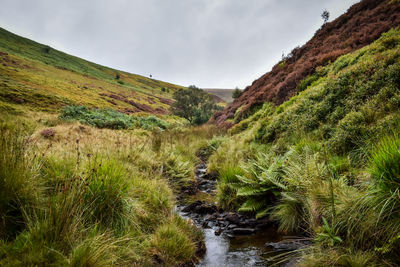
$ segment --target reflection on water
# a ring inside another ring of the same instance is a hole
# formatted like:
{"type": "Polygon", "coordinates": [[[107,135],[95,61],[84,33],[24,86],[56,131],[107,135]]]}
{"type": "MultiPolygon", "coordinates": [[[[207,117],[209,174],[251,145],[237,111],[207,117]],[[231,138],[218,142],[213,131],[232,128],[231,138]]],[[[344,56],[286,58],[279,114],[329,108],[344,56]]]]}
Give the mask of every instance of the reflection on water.
{"type": "Polygon", "coordinates": [[[203,259],[197,266],[202,267],[223,267],[227,266],[231,267],[252,266],[269,266],[269,258],[274,255],[270,249],[264,247],[265,242],[278,242],[280,239],[275,230],[271,228],[262,233],[259,234],[229,238],[225,236],[215,236],[213,229],[203,229],[207,251],[203,259]]]}

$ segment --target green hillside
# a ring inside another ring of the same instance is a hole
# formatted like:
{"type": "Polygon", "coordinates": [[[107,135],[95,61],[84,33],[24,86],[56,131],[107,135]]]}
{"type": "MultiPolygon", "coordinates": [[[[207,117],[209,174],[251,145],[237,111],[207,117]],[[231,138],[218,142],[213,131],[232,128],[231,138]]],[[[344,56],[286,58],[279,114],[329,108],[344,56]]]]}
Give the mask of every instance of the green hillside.
{"type": "Polygon", "coordinates": [[[400,234],[399,170],[400,166],[400,30],[396,29],[384,34],[378,41],[358,51],[341,57],[333,63],[317,69],[314,74],[306,78],[299,86],[300,93],[278,107],[267,102],[248,118],[235,125],[230,131],[231,136],[226,138],[210,159],[210,169],[220,177],[218,197],[220,205],[225,208],[245,212],[252,212],[259,217],[268,216],[278,222],[280,230],[288,234],[297,234],[313,240],[313,245],[298,253],[303,256],[298,266],[380,266],[382,257],[389,267],[399,264],[400,234]]]}
{"type": "Polygon", "coordinates": [[[102,66],[67,54],[47,46],[16,35],[0,28],[0,109],[16,113],[28,110],[56,112],[63,105],[84,105],[90,107],[118,109],[126,113],[141,112],[160,114],[168,114],[173,92],[183,87],[102,66]]]}

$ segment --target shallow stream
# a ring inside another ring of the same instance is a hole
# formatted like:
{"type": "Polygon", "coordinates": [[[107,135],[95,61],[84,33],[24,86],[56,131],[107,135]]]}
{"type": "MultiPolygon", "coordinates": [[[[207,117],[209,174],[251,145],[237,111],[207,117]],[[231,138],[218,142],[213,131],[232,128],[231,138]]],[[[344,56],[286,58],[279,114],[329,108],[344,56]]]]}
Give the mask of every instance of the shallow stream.
{"type": "MultiPolygon", "coordinates": [[[[273,243],[281,241],[282,237],[277,233],[276,228],[272,226],[248,235],[233,235],[222,232],[222,234],[215,234],[219,231],[217,226],[206,227],[207,223],[204,223],[204,218],[193,212],[181,212],[185,206],[180,206],[177,211],[181,216],[188,219],[191,218],[198,226],[202,228],[206,248],[206,252],[204,256],[196,266],[203,267],[222,267],[227,266],[231,267],[254,266],[269,266],[277,261],[273,257],[288,251],[274,251],[272,248],[265,245],[267,243],[273,243]]],[[[203,185],[198,189],[204,193],[212,194],[215,189],[215,180],[208,183],[204,183],[204,177],[206,170],[206,166],[202,164],[197,167],[196,173],[196,177],[199,183],[203,185]]]]}

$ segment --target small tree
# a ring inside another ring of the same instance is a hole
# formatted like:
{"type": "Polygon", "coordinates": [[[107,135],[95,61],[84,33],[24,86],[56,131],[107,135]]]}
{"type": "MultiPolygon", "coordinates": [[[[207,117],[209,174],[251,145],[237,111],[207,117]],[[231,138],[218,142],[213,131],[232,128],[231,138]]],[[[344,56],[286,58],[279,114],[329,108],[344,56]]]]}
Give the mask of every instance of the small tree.
{"type": "Polygon", "coordinates": [[[188,89],[181,89],[177,91],[172,95],[175,101],[172,105],[172,110],[173,114],[184,118],[188,120],[191,124],[198,125],[207,122],[214,112],[221,109],[217,105],[214,99],[211,95],[199,88],[191,84],[188,89]]]}
{"type": "Polygon", "coordinates": [[[326,10],[324,10],[321,15],[322,19],[324,20],[324,24],[326,24],[328,22],[330,15],[330,13],[326,10]]]}
{"type": "Polygon", "coordinates": [[[232,98],[235,99],[239,98],[241,96],[242,92],[237,86],[234,91],[232,93],[232,98]]]}

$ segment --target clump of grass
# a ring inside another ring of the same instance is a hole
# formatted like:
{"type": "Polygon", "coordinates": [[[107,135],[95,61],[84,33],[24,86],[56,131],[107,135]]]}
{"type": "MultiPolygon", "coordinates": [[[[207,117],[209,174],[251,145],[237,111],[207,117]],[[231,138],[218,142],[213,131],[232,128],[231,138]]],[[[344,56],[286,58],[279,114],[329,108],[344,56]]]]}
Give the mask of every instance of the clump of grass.
{"type": "Polygon", "coordinates": [[[400,186],[400,137],[396,135],[392,136],[388,136],[383,138],[371,153],[370,168],[370,172],[372,176],[377,183],[379,187],[385,191],[392,192],[399,190],[400,186]]]}
{"type": "Polygon", "coordinates": [[[27,223],[26,218],[26,212],[37,205],[37,195],[41,190],[40,183],[37,182],[36,171],[40,163],[28,156],[27,151],[29,144],[28,140],[29,132],[23,125],[7,123],[0,121],[0,226],[0,237],[4,240],[13,239],[19,233],[25,229],[27,223]]]}
{"type": "Polygon", "coordinates": [[[240,185],[240,180],[238,179],[238,175],[244,175],[244,172],[241,167],[236,165],[234,166],[226,164],[226,165],[222,166],[218,174],[219,179],[217,189],[217,196],[219,205],[224,209],[229,210],[233,210],[237,208],[241,203],[242,198],[237,196],[237,190],[239,183],[240,185]]]}
{"type": "Polygon", "coordinates": [[[152,243],[155,249],[155,253],[163,265],[169,266],[183,264],[191,261],[196,251],[196,246],[194,242],[185,234],[185,229],[182,229],[173,221],[164,225],[163,225],[157,229],[153,238],[152,243]]]}
{"type": "Polygon", "coordinates": [[[100,162],[100,164],[94,162],[91,169],[92,170],[85,179],[86,190],[83,197],[84,203],[90,207],[87,211],[89,214],[89,220],[94,224],[99,223],[104,226],[109,227],[118,233],[124,233],[128,228],[134,227],[133,210],[131,206],[133,201],[128,183],[129,179],[124,167],[111,160],[100,162]]]}

